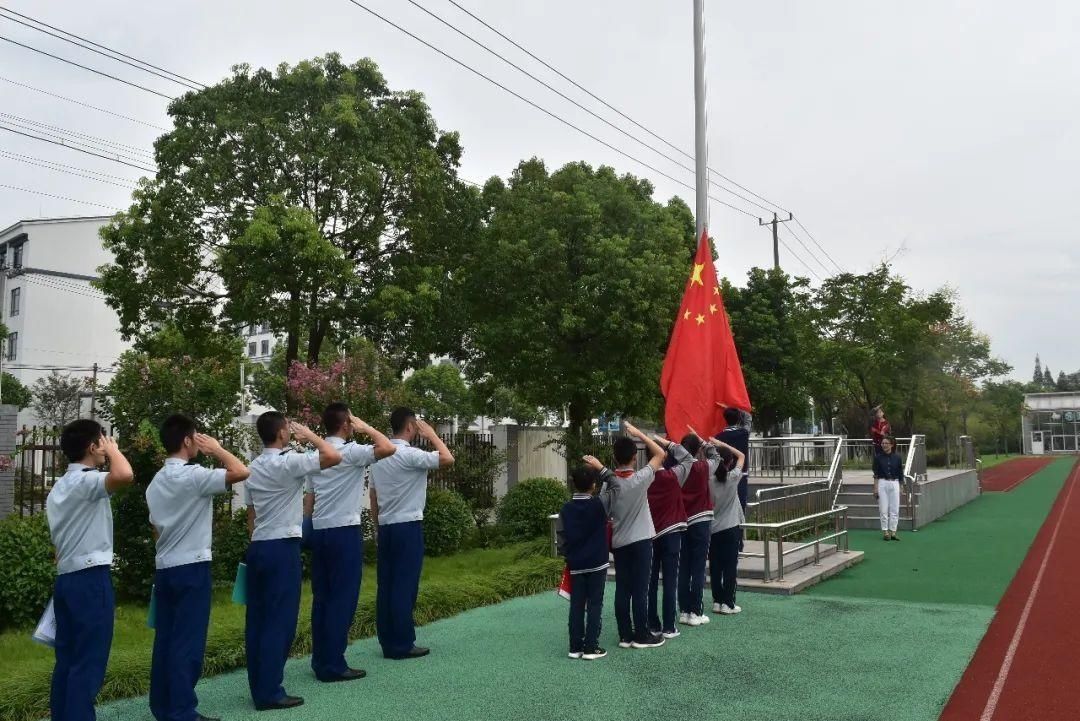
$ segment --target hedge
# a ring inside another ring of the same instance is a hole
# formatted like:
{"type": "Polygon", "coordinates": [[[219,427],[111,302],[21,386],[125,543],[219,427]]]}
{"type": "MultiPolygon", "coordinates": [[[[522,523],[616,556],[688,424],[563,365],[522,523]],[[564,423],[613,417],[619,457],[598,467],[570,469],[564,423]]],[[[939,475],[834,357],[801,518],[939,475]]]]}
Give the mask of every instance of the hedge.
{"type": "Polygon", "coordinates": [[[531,478],[520,482],[510,489],[500,502],[497,511],[498,524],[503,528],[507,537],[516,540],[529,540],[549,533],[549,516],[558,513],[570,496],[566,483],[553,478],[531,478]]]}
{"type": "Polygon", "coordinates": [[[423,526],[425,549],[428,555],[436,556],[452,554],[460,549],[467,531],[475,526],[472,512],[466,500],[458,492],[429,487],[424,511],[423,526]]]}
{"type": "Polygon", "coordinates": [[[21,627],[36,624],[52,593],[54,577],[53,549],[44,513],[29,518],[11,517],[0,521],[0,629],[13,626],[21,627]]]}
{"type": "MultiPolygon", "coordinates": [[[[502,602],[511,598],[553,589],[559,580],[563,565],[563,560],[538,555],[544,547],[538,544],[524,546],[513,562],[490,573],[463,573],[446,580],[425,581],[421,585],[414,616],[418,626],[450,617],[470,609],[502,602]]],[[[0,679],[0,719],[7,721],[37,721],[49,715],[50,672],[15,672],[0,679]]],[[[151,652],[149,648],[114,651],[98,703],[148,693],[151,652]]],[[[243,623],[236,626],[212,628],[206,650],[203,676],[207,677],[243,667],[245,663],[243,623]]],[[[350,640],[372,637],[375,632],[375,600],[368,594],[361,598],[350,632],[350,640]]],[[[311,652],[310,624],[301,619],[290,655],[301,656],[311,652]]]]}

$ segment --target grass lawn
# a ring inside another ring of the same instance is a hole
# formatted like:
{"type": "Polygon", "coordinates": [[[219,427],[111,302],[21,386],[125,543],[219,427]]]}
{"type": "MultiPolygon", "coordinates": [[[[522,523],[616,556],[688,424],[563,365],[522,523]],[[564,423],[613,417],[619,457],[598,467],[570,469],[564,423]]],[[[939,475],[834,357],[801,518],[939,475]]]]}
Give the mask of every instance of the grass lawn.
{"type": "Polygon", "coordinates": [[[1014,453],[1008,454],[989,454],[981,455],[980,459],[982,462],[982,468],[986,469],[1000,464],[1011,459],[1021,457],[1020,454],[1014,453]]]}
{"type": "MultiPolygon", "coordinates": [[[[562,562],[535,554],[542,546],[535,542],[494,549],[472,550],[447,557],[425,559],[416,615],[418,623],[425,623],[479,606],[555,587],[562,562]]],[[[48,716],[48,688],[53,662],[52,650],[29,640],[29,629],[0,633],[0,719],[34,719],[48,716]]],[[[113,699],[146,693],[148,688],[153,631],[146,627],[146,605],[120,604],[117,609],[110,663],[101,699],[113,699]]],[[[244,666],[245,659],[243,640],[245,608],[231,603],[231,587],[215,588],[204,673],[205,677],[244,666]]],[[[374,634],[375,567],[365,567],[360,603],[351,634],[356,639],[374,634]]],[[[294,656],[310,651],[310,584],[305,581],[302,591],[300,618],[294,656]]]]}

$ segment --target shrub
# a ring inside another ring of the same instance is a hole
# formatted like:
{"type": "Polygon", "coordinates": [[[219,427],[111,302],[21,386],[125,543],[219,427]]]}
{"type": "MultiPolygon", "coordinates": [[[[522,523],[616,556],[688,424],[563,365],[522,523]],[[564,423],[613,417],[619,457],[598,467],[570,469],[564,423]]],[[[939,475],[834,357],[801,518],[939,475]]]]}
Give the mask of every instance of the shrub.
{"type": "Polygon", "coordinates": [[[496,497],[494,493],[494,484],[507,460],[505,453],[495,448],[493,444],[482,442],[467,443],[462,437],[460,441],[451,443],[450,447],[455,459],[455,464],[439,471],[435,478],[437,485],[458,492],[469,505],[475,523],[478,527],[487,524],[496,505],[496,497]]]}
{"type": "Polygon", "coordinates": [[[230,584],[234,581],[238,564],[243,560],[249,542],[247,532],[247,514],[245,508],[232,513],[220,512],[214,520],[212,556],[213,578],[217,584],[230,584]]]}
{"type": "Polygon", "coordinates": [[[533,478],[522,481],[513,487],[504,497],[498,507],[498,522],[509,538],[516,540],[529,540],[548,533],[550,527],[548,517],[558,512],[569,497],[569,493],[565,482],[552,478],[533,478]]]}
{"type": "Polygon", "coordinates": [[[424,538],[427,553],[434,556],[451,554],[459,549],[466,532],[475,524],[468,504],[457,492],[443,490],[436,488],[429,488],[423,522],[424,538]]]}
{"type": "Polygon", "coordinates": [[[10,517],[0,522],[0,628],[7,626],[28,626],[36,623],[44,609],[52,592],[55,569],[53,562],[54,553],[46,519],[44,513],[26,518],[10,517]]]}

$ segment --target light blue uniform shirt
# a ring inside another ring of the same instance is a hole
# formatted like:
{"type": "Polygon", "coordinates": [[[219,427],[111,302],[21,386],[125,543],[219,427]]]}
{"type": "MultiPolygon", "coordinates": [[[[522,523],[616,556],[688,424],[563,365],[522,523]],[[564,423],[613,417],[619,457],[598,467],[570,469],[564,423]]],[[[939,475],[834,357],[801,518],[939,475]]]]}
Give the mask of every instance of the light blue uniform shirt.
{"type": "Polygon", "coordinates": [[[47,498],[46,512],[57,559],[57,574],[66,574],[102,565],[111,565],[113,560],[113,520],[110,499],[104,483],[109,474],[77,463],[71,463],[64,475],[54,485],[47,498]]]}
{"type": "Polygon", "coordinates": [[[394,454],[378,461],[371,467],[371,480],[377,494],[379,526],[423,520],[429,471],[439,467],[439,455],[437,451],[428,452],[412,446],[409,442],[395,438],[390,441],[398,448],[394,454]]]}
{"type": "Polygon", "coordinates": [[[255,520],[251,541],[261,541],[288,538],[299,538],[303,535],[301,525],[303,516],[302,495],[307,476],[320,470],[319,452],[301,453],[268,448],[249,465],[250,475],[245,484],[246,505],[254,506],[255,520]]]}
{"type": "Polygon", "coordinates": [[[317,530],[347,526],[360,525],[364,485],[363,481],[366,468],[375,462],[374,446],[370,445],[360,445],[336,436],[328,436],[325,441],[341,453],[342,460],[339,465],[323,470],[309,478],[307,490],[315,494],[315,502],[312,517],[313,528],[317,530]]]}
{"type": "Polygon", "coordinates": [[[163,569],[211,560],[212,520],[212,496],[226,492],[228,488],[225,469],[212,469],[189,463],[177,458],[168,458],[148,487],[145,494],[149,510],[150,521],[158,533],[156,559],[156,568],[163,569]]]}

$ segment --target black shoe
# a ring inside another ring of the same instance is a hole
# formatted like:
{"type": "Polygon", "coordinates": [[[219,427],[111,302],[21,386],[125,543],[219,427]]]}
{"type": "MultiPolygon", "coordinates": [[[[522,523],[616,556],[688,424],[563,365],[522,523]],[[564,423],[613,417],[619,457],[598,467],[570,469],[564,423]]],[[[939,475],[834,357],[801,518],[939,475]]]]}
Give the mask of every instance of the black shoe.
{"type": "Polygon", "coordinates": [[[366,671],[361,669],[355,669],[349,668],[340,676],[333,678],[325,679],[326,682],[340,682],[361,679],[366,677],[366,671]]]}
{"type": "Polygon", "coordinates": [[[287,695],[279,701],[263,705],[256,705],[256,711],[279,710],[293,708],[304,704],[304,699],[301,697],[289,696],[287,695]]]}
{"type": "Polygon", "coordinates": [[[410,651],[403,655],[397,656],[386,656],[386,658],[397,660],[403,660],[419,658],[429,655],[430,649],[423,647],[414,646],[410,651]]]}
{"type": "Polygon", "coordinates": [[[205,716],[201,714],[197,714],[196,721],[221,721],[221,718],[211,717],[205,716]]]}
{"type": "Polygon", "coordinates": [[[636,649],[647,648],[655,648],[664,645],[666,639],[660,634],[654,634],[650,633],[632,642],[632,647],[636,649]]]}
{"type": "Polygon", "coordinates": [[[604,657],[608,654],[603,648],[597,647],[593,649],[582,654],[582,658],[586,660],[596,660],[604,657]]]}

